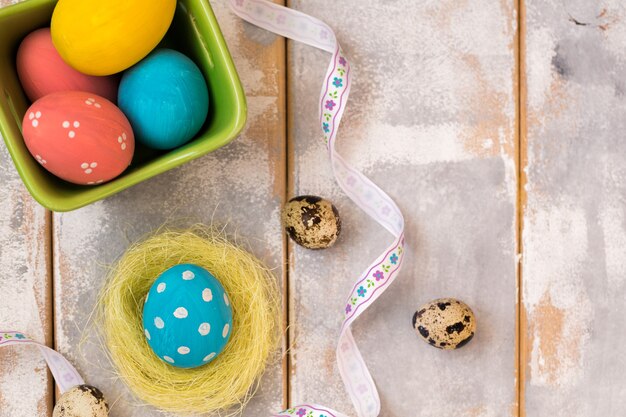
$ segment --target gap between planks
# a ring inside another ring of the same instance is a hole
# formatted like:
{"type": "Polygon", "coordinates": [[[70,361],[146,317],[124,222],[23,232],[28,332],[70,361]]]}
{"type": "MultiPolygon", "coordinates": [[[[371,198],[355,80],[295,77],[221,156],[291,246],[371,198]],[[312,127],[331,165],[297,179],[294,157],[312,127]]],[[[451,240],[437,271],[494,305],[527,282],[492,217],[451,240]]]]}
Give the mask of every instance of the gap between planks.
{"type": "MultiPolygon", "coordinates": [[[[283,377],[283,409],[290,407],[291,395],[291,348],[290,315],[291,301],[290,296],[291,292],[290,287],[290,259],[291,247],[288,239],[286,233],[282,233],[283,245],[283,336],[283,365],[282,369],[283,377]]],[[[282,36],[284,55],[283,53],[284,76],[283,80],[284,110],[286,116],[284,126],[285,130],[284,139],[285,148],[284,197],[283,202],[286,204],[290,198],[293,188],[293,182],[291,176],[293,160],[289,143],[290,137],[290,130],[292,123],[291,102],[289,92],[289,40],[282,36]]],[[[279,3],[290,8],[289,0],[285,0],[279,3]]]]}
{"type": "MultiPolygon", "coordinates": [[[[46,209],[46,221],[48,229],[47,237],[49,250],[48,257],[48,268],[50,305],[49,310],[51,319],[48,327],[49,337],[52,349],[56,350],[57,348],[55,329],[56,317],[55,313],[54,264],[54,213],[50,210],[46,209]]],[[[51,386],[49,391],[50,395],[48,402],[50,405],[49,411],[51,416],[59,394],[56,383],[49,369],[47,369],[50,376],[51,386]]]]}
{"type": "Polygon", "coordinates": [[[526,67],[526,9],[525,0],[517,0],[517,17],[518,29],[516,33],[516,51],[517,107],[516,117],[517,121],[517,187],[517,245],[518,249],[517,264],[517,294],[516,321],[517,339],[516,343],[517,363],[516,385],[517,391],[517,411],[518,417],[525,417],[526,352],[527,318],[523,303],[523,273],[522,262],[524,250],[523,243],[524,217],[527,198],[526,191],[527,176],[525,169],[528,163],[527,134],[527,90],[526,67]]]}

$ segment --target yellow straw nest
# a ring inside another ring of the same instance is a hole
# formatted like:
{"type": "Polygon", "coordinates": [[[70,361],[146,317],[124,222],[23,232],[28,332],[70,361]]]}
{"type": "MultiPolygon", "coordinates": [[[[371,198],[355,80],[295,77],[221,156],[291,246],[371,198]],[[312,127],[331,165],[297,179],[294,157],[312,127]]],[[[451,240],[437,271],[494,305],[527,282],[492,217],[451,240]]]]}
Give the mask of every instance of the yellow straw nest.
{"type": "Polygon", "coordinates": [[[259,260],[243,249],[231,243],[217,230],[203,226],[196,226],[185,230],[163,230],[131,246],[112,270],[100,298],[97,318],[108,352],[117,372],[138,398],[162,410],[184,415],[211,413],[234,415],[239,413],[255,390],[268,362],[279,346],[280,336],[279,324],[280,298],[275,278],[259,260]],[[179,369],[162,362],[152,351],[145,338],[142,325],[142,310],[146,294],[157,277],[165,270],[180,263],[192,263],[203,267],[215,275],[229,295],[234,312],[232,336],[224,350],[212,363],[193,369],[179,369]]]}

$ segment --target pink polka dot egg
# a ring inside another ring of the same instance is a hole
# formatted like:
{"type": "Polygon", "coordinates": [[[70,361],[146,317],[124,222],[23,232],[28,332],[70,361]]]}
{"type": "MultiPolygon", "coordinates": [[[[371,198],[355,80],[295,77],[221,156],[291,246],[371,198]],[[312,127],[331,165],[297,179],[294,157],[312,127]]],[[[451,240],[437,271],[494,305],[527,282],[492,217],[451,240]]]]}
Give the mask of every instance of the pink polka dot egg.
{"type": "Polygon", "coordinates": [[[29,151],[39,164],[55,176],[72,183],[82,185],[97,185],[108,181],[120,175],[131,163],[135,147],[134,135],[129,121],[119,108],[106,99],[91,93],[71,91],[53,93],[38,100],[28,109],[24,117],[22,127],[24,140],[29,151]]]}

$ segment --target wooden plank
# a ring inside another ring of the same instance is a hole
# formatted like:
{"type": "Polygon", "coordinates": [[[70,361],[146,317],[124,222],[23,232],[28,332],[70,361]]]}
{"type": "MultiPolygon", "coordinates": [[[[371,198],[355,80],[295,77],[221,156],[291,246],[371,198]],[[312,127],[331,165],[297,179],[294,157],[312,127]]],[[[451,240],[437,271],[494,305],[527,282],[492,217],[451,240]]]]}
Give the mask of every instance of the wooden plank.
{"type": "MultiPolygon", "coordinates": [[[[37,341],[52,346],[52,330],[49,214],[34,201],[21,182],[6,148],[2,146],[0,150],[0,266],[0,293],[2,297],[0,304],[0,327],[5,330],[23,331],[37,341]]],[[[0,417],[50,416],[53,396],[52,379],[38,350],[31,347],[7,347],[0,350],[0,417]]]]}
{"type": "MultiPolygon", "coordinates": [[[[212,4],[220,23],[247,93],[249,110],[248,125],[241,136],[227,147],[130,189],[117,196],[74,212],[54,216],[56,338],[59,349],[76,363],[88,381],[100,387],[113,404],[111,417],[162,416],[156,410],[138,404],[121,381],[117,380],[101,354],[101,349],[90,328],[83,333],[109,265],[123,253],[129,242],[158,227],[168,220],[187,219],[209,223],[213,220],[219,224],[229,223],[228,230],[248,239],[254,253],[274,269],[277,279],[282,279],[284,256],[280,215],[285,193],[285,144],[284,53],[285,41],[244,23],[230,13],[225,2],[215,0],[212,4]],[[82,350],[78,346],[84,338],[82,350]]],[[[260,389],[247,408],[244,416],[264,415],[283,407],[283,382],[282,367],[279,361],[262,379],[260,389]]]]}
{"type": "MultiPolygon", "coordinates": [[[[2,329],[22,331],[38,341],[50,345],[52,341],[50,280],[49,269],[49,217],[46,211],[33,200],[19,178],[6,148],[2,147],[0,154],[0,264],[3,268],[0,272],[0,292],[3,300],[0,304],[0,320],[2,329]]],[[[48,375],[46,365],[36,348],[21,348],[9,347],[0,350],[0,415],[4,417],[39,415],[48,415],[51,398],[51,380],[48,375]]]]}
{"type": "MultiPolygon", "coordinates": [[[[379,388],[385,416],[494,416],[517,415],[516,366],[516,201],[517,197],[516,138],[516,14],[514,1],[504,1],[370,2],[365,8],[361,1],[293,0],[291,6],[322,19],[335,28],[355,74],[352,93],[339,138],[339,151],[397,200],[407,219],[407,239],[411,255],[400,277],[382,298],[357,321],[353,332],[379,388]],[[437,297],[456,297],[466,301],[477,314],[478,334],[468,346],[455,352],[438,351],[418,340],[411,327],[411,317],[419,305],[437,297]]],[[[352,415],[352,408],[337,371],[334,354],[344,300],[356,277],[391,241],[391,237],[348,200],[334,183],[317,122],[319,89],[329,55],[299,44],[289,43],[290,195],[313,194],[329,198],[337,205],[343,220],[343,234],[335,248],[313,252],[291,245],[289,274],[292,297],[292,405],[305,401],[322,403],[352,415]]]]}
{"type": "MultiPolygon", "coordinates": [[[[49,213],[34,201],[21,182],[5,146],[0,145],[0,266],[0,293],[2,297],[0,304],[0,328],[7,330],[17,330],[25,332],[39,342],[52,345],[52,329],[50,257],[50,228],[49,213]]],[[[51,416],[53,401],[53,381],[42,358],[36,348],[21,348],[9,347],[0,350],[0,417],[51,416]]],[[[13,0],[0,0],[0,7],[17,3],[13,0]]]]}
{"type": "Polygon", "coordinates": [[[523,347],[525,372],[524,401],[526,415],[577,416],[626,415],[626,363],[621,352],[626,336],[622,330],[626,305],[626,219],[624,200],[626,193],[626,143],[624,139],[626,100],[624,95],[626,66],[626,25],[624,4],[611,1],[553,1],[526,0],[526,25],[525,72],[527,91],[527,176],[523,239],[524,250],[523,273],[523,305],[525,314],[523,347]]]}

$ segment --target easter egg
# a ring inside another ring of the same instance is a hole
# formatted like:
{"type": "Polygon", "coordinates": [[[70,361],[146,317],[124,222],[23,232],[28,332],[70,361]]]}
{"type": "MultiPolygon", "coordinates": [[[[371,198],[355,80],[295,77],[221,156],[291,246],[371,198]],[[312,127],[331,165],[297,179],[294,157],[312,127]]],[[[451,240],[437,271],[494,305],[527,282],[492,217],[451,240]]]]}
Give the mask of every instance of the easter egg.
{"type": "Polygon", "coordinates": [[[134,65],[150,53],[164,37],[173,19],[177,0],[100,0],[96,1],[78,0],[59,0],[52,15],[51,31],[53,43],[64,60],[75,69],[88,75],[108,75],[120,72],[134,65]]]}
{"type": "Polygon", "coordinates": [[[167,49],[162,49],[156,51],[124,74],[119,89],[119,106],[128,117],[134,130],[138,141],[149,147],[164,150],[175,148],[191,140],[202,127],[207,117],[209,106],[209,98],[207,84],[200,70],[192,60],[179,52],[167,49]]]}
{"type": "Polygon", "coordinates": [[[193,368],[209,363],[223,351],[232,333],[233,317],[230,301],[222,285],[212,274],[202,267],[191,264],[179,264],[163,272],[154,282],[146,297],[143,312],[143,323],[145,336],[154,353],[163,361],[179,368],[193,368]]]}
{"type": "Polygon", "coordinates": [[[39,99],[27,110],[23,120],[22,131],[26,146],[35,159],[47,170],[58,177],[72,183],[87,185],[99,184],[110,180],[121,174],[130,164],[134,153],[134,137],[130,124],[122,112],[111,102],[94,94],[83,92],[57,92],[39,99]]]}
{"type": "Polygon", "coordinates": [[[341,222],[338,211],[334,205],[327,200],[320,197],[312,196],[300,196],[292,199],[285,205],[282,214],[283,226],[288,234],[297,244],[310,249],[321,249],[331,247],[336,242],[341,230],[341,222]]]}
{"type": "Polygon", "coordinates": [[[448,298],[434,300],[420,307],[413,317],[413,326],[419,336],[426,342],[432,346],[440,349],[449,350],[461,348],[471,341],[474,336],[476,328],[476,322],[474,314],[469,306],[459,300],[448,298]]]}
{"type": "Polygon", "coordinates": [[[72,388],[61,395],[56,404],[53,411],[53,417],[108,417],[108,406],[101,391],[93,386],[87,385],[80,385],[72,388]]]}
{"type": "Polygon", "coordinates": [[[119,82],[119,76],[99,77],[86,75],[74,69],[65,63],[53,45],[49,28],[42,28],[31,33],[22,41],[18,50],[16,60],[16,66],[19,79],[26,94],[31,101],[35,101],[40,98],[55,92],[66,91],[83,91],[99,95],[113,102],[117,102],[117,93],[119,82]]]}

